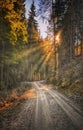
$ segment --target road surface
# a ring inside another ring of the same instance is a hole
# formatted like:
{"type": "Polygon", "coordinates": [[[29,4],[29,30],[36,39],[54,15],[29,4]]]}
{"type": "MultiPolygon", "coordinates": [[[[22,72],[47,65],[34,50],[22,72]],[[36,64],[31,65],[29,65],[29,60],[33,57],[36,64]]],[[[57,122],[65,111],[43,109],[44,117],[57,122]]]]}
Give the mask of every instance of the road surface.
{"type": "Polygon", "coordinates": [[[40,82],[34,82],[33,85],[35,89],[36,93],[36,94],[35,98],[31,98],[26,100],[24,100],[19,104],[18,105],[13,107],[14,108],[9,109],[9,111],[5,111],[4,116],[0,117],[1,122],[0,126],[0,130],[83,130],[83,118],[82,113],[79,107],[76,105],[66,97],[57,91],[54,90],[45,85],[40,82]]]}

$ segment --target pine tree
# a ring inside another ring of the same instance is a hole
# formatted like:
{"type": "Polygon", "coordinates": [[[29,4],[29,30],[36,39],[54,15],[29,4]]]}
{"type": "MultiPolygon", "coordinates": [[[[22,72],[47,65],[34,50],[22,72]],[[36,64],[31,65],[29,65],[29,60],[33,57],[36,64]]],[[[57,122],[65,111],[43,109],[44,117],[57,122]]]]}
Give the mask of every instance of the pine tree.
{"type": "Polygon", "coordinates": [[[28,23],[28,43],[31,44],[39,42],[38,41],[38,24],[36,18],[36,13],[35,9],[34,0],[33,2],[30,9],[28,23]]]}

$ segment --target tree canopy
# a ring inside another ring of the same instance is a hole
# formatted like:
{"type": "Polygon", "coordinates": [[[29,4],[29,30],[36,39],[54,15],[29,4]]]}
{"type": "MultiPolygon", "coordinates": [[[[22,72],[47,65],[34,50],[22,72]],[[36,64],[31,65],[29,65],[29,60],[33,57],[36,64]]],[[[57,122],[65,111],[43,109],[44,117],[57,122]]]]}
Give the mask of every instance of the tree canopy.
{"type": "Polygon", "coordinates": [[[0,14],[1,12],[0,19],[1,19],[0,22],[0,29],[2,36],[0,35],[1,44],[2,43],[4,39],[5,44],[7,44],[7,40],[10,44],[14,44],[12,45],[19,43],[19,39],[20,40],[24,42],[27,42],[27,31],[26,26],[25,11],[25,6],[24,4],[25,0],[21,0],[20,2],[16,0],[6,0],[5,2],[2,0],[0,2],[0,14]],[[2,33],[3,32],[5,33],[2,33]]]}

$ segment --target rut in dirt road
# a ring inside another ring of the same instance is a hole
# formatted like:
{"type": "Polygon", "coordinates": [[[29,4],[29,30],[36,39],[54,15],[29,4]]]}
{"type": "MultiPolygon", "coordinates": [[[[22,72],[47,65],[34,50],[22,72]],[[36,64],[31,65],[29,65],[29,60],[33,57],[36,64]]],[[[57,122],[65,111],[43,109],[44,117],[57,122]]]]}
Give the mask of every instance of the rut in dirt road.
{"type": "Polygon", "coordinates": [[[53,89],[48,87],[47,85],[43,84],[40,82],[32,82],[34,89],[35,87],[35,91],[36,95],[35,98],[28,99],[24,100],[19,104],[13,108],[12,108],[7,112],[4,113],[4,115],[8,114],[6,115],[8,116],[2,116],[1,119],[2,119],[1,121],[0,130],[82,130],[83,126],[83,120],[82,113],[79,107],[72,102],[74,101],[71,101],[66,97],[57,91],[53,90],[53,89]]]}
{"type": "Polygon", "coordinates": [[[39,84],[35,83],[34,82],[35,89],[36,87],[37,94],[37,98],[36,109],[36,113],[35,120],[36,124],[35,124],[37,129],[41,130],[45,129],[46,130],[53,130],[53,124],[52,120],[49,106],[46,94],[45,93],[39,86],[39,84]]]}
{"type": "MultiPolygon", "coordinates": [[[[36,121],[40,127],[40,124],[38,122],[40,118],[38,117],[41,117],[37,114],[39,114],[38,110],[38,106],[40,106],[42,107],[42,111],[44,114],[45,121],[43,125],[44,125],[45,128],[46,126],[46,130],[50,129],[50,130],[54,129],[54,125],[54,124],[58,125],[56,124],[57,123],[53,123],[53,119],[51,115],[51,113],[52,109],[53,109],[51,105],[49,105],[49,101],[51,102],[52,99],[52,103],[56,104],[56,102],[59,106],[68,117],[69,118],[71,123],[73,124],[69,126],[72,128],[70,129],[72,129],[82,130],[83,126],[83,119],[82,114],[79,108],[80,107],[78,107],[71,101],[69,99],[58,92],[52,89],[47,89],[47,91],[44,90],[43,92],[42,87],[43,85],[40,83],[34,83],[37,93],[37,102],[36,113],[37,113],[36,117],[36,121]],[[52,97],[49,97],[50,96],[52,97]],[[41,102],[41,105],[40,104],[41,102]],[[73,125],[73,128],[72,127],[73,125]]],[[[70,128],[64,128],[68,130],[70,128]]],[[[54,107],[56,110],[55,104],[54,107]]],[[[58,130],[57,126],[56,128],[55,129],[57,129],[58,130]]],[[[55,113],[54,114],[55,116],[55,113]]],[[[60,120],[61,122],[61,119],[60,120]]]]}

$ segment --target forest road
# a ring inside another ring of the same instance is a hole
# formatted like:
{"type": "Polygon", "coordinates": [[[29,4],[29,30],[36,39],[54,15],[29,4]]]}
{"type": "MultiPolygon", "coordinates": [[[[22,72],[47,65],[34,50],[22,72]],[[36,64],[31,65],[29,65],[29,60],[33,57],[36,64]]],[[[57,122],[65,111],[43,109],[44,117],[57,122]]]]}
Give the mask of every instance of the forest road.
{"type": "MultiPolygon", "coordinates": [[[[79,106],[78,106],[72,101],[62,94],[57,91],[50,88],[46,85],[40,82],[33,82],[33,85],[35,89],[36,93],[36,94],[35,98],[31,98],[26,100],[24,100],[19,104],[10,110],[8,112],[8,116],[2,117],[0,128],[0,130],[83,130],[83,120],[82,111],[81,111],[79,106]]],[[[5,114],[7,114],[6,112],[5,114]]]]}

